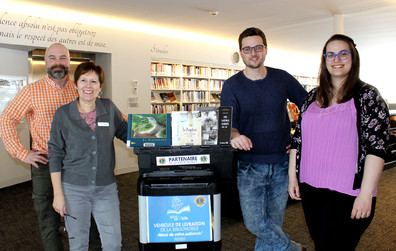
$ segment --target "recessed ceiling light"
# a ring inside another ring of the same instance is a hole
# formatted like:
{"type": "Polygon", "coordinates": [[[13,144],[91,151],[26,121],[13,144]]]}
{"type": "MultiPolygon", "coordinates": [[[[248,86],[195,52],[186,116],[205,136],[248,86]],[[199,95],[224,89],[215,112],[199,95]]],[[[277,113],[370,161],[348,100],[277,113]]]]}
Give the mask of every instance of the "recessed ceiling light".
{"type": "Polygon", "coordinates": [[[217,16],[219,12],[218,10],[212,10],[208,12],[210,13],[209,14],[212,16],[217,16]]]}

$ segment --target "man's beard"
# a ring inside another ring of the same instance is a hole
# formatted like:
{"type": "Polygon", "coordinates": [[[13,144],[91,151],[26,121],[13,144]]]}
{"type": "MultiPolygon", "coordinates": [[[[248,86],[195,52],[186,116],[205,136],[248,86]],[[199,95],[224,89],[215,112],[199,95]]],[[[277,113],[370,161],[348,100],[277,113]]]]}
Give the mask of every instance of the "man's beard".
{"type": "Polygon", "coordinates": [[[47,72],[51,78],[58,80],[62,79],[69,73],[69,69],[62,65],[55,65],[50,68],[47,68],[47,72]],[[60,68],[60,70],[54,70],[54,68],[60,68]]]}

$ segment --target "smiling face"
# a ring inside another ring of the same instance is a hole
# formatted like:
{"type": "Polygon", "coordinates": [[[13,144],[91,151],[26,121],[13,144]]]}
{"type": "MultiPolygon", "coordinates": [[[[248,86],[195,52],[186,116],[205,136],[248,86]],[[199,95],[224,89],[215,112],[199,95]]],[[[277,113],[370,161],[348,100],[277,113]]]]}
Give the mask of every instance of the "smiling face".
{"type": "MultiPolygon", "coordinates": [[[[339,82],[345,79],[348,75],[351,70],[352,66],[352,55],[349,55],[347,59],[343,60],[340,60],[338,56],[337,57],[336,56],[334,61],[326,61],[326,67],[330,74],[333,81],[334,83],[335,81],[339,82]]],[[[339,40],[335,40],[327,44],[326,51],[326,53],[333,52],[331,53],[337,54],[341,51],[345,50],[347,51],[351,51],[351,49],[346,42],[339,40]]]]}
{"type": "MultiPolygon", "coordinates": [[[[245,54],[241,49],[240,54],[246,67],[249,68],[256,69],[262,66],[265,60],[267,53],[267,49],[265,46],[262,52],[257,52],[253,49],[250,54],[245,54]]],[[[258,36],[250,36],[243,38],[241,44],[241,48],[248,47],[246,46],[253,47],[254,47],[258,45],[264,45],[263,40],[260,36],[256,35],[258,36]]]]}
{"type": "Polygon", "coordinates": [[[82,74],[79,78],[76,83],[76,88],[78,92],[80,101],[89,104],[91,104],[95,102],[96,98],[101,90],[101,84],[99,80],[99,77],[96,72],[92,71],[82,74]]]}
{"type": "Polygon", "coordinates": [[[61,44],[54,44],[47,48],[47,49],[45,53],[45,62],[47,70],[47,72],[52,79],[60,80],[66,77],[69,72],[70,64],[70,59],[69,52],[67,48],[61,44]]]}

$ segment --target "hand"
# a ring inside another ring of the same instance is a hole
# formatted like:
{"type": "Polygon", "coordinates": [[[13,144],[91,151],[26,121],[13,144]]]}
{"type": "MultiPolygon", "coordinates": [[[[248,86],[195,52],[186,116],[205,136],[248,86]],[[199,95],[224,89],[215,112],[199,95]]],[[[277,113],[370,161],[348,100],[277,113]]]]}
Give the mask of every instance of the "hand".
{"type": "Polygon", "coordinates": [[[244,135],[239,135],[235,137],[231,140],[231,143],[232,147],[236,149],[248,151],[249,150],[253,147],[252,143],[250,139],[244,135]]]}
{"type": "Polygon", "coordinates": [[[38,164],[36,162],[42,163],[43,164],[47,164],[48,162],[47,153],[43,151],[36,151],[33,150],[29,151],[28,155],[24,162],[32,165],[37,168],[38,168],[38,164]]]}
{"type": "Polygon", "coordinates": [[[367,218],[370,216],[372,203],[372,197],[364,194],[363,195],[361,191],[360,193],[356,198],[353,207],[351,215],[351,219],[360,219],[367,218]]]}
{"type": "Polygon", "coordinates": [[[54,196],[53,205],[54,210],[58,213],[59,213],[63,218],[65,213],[66,215],[65,202],[63,194],[62,195],[54,196]]]}
{"type": "Polygon", "coordinates": [[[295,200],[301,200],[300,192],[298,182],[296,178],[290,178],[289,181],[288,191],[291,198],[295,200]]]}

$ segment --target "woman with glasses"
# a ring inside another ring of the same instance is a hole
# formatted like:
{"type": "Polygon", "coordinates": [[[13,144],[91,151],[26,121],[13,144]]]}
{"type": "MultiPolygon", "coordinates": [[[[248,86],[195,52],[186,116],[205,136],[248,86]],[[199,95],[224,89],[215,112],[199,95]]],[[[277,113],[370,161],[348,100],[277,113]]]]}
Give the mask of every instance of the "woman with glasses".
{"type": "Polygon", "coordinates": [[[95,219],[100,235],[103,250],[121,250],[121,231],[119,201],[116,180],[114,173],[115,162],[114,137],[126,142],[127,134],[127,123],[120,112],[111,100],[98,97],[104,83],[104,72],[102,67],[91,62],[86,62],[79,65],[76,70],[74,76],[76,88],[79,96],[76,100],[59,108],[56,112],[52,123],[49,143],[49,163],[54,193],[53,207],[60,215],[65,217],[66,229],[68,233],[70,250],[88,250],[88,244],[91,213],[95,219]]]}
{"type": "Polygon", "coordinates": [[[301,200],[308,228],[317,250],[355,250],[362,235],[373,219],[376,201],[377,187],[383,168],[389,137],[389,130],[390,120],[387,105],[376,88],[361,81],[359,77],[360,59],[354,41],[348,36],[337,34],[331,37],[324,46],[320,68],[319,85],[309,93],[301,109],[300,116],[293,139],[289,165],[289,193],[292,199],[301,200]]]}

